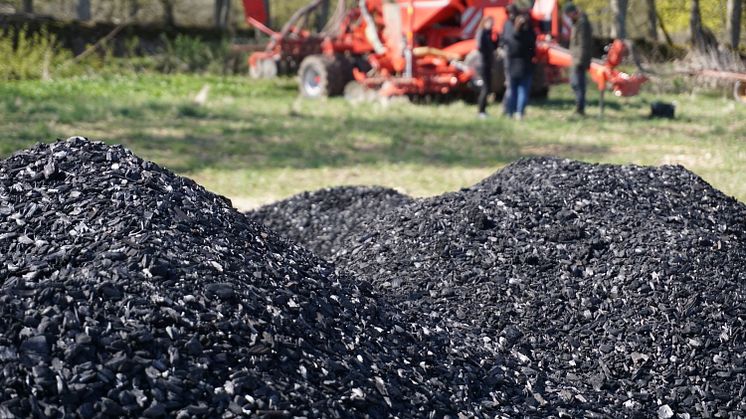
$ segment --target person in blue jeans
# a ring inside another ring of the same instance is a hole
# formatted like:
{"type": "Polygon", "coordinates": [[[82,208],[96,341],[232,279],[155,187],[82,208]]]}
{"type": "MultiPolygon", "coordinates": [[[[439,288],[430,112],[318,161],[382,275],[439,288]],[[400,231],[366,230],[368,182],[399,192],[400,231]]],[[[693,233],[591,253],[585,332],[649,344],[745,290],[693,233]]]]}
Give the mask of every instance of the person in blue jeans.
{"type": "Polygon", "coordinates": [[[507,19],[504,24],[502,32],[499,41],[500,53],[503,63],[503,69],[505,77],[505,91],[502,104],[503,108],[503,114],[506,115],[510,112],[509,106],[511,97],[513,93],[510,84],[509,69],[510,62],[507,50],[509,49],[504,39],[511,39],[514,34],[514,22],[519,13],[518,7],[513,2],[506,7],[507,19]]]}
{"type": "Polygon", "coordinates": [[[511,93],[507,105],[507,116],[520,120],[524,118],[526,108],[528,103],[535,64],[534,59],[536,48],[536,35],[529,17],[524,13],[515,18],[513,36],[508,36],[503,40],[506,46],[508,58],[508,72],[506,76],[510,78],[511,93]]]}

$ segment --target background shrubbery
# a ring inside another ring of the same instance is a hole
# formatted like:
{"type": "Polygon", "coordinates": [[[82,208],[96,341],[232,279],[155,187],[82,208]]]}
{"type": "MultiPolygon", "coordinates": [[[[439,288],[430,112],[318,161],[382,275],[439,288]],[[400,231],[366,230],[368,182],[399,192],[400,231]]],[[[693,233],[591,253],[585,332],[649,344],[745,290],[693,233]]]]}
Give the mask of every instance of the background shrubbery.
{"type": "MultiPolygon", "coordinates": [[[[21,11],[21,2],[17,0],[0,0],[0,80],[39,79],[81,74],[135,72],[222,74],[246,71],[245,55],[231,53],[230,44],[237,40],[259,43],[267,39],[262,36],[256,37],[243,21],[243,9],[240,1],[232,1],[230,25],[224,28],[215,28],[212,13],[215,0],[135,0],[91,1],[91,21],[81,22],[75,20],[75,1],[62,2],[47,0],[34,0],[34,15],[22,15],[21,23],[9,24],[4,14],[21,11]],[[94,53],[86,55],[85,59],[72,59],[121,23],[128,23],[125,29],[109,42],[97,46],[94,53]],[[164,23],[163,4],[170,3],[173,7],[173,24],[164,23]]],[[[636,39],[637,51],[657,62],[683,58],[687,53],[689,0],[655,0],[656,9],[676,44],[668,45],[661,35],[654,41],[645,30],[646,0],[629,0],[628,31],[630,37],[636,39]]],[[[594,25],[594,34],[602,40],[607,36],[612,16],[608,0],[574,0],[586,9],[594,25]]],[[[722,35],[725,17],[724,0],[701,0],[703,22],[718,36],[722,35]]],[[[279,28],[295,10],[309,0],[271,1],[272,27],[279,28]]]]}
{"type": "Polygon", "coordinates": [[[58,37],[43,27],[39,30],[33,30],[23,27],[18,29],[9,28],[0,40],[0,81],[21,80],[40,80],[86,74],[111,74],[153,72],[169,74],[176,73],[199,73],[222,74],[235,71],[235,67],[230,65],[229,48],[230,42],[227,38],[215,40],[204,40],[199,37],[179,34],[174,37],[161,36],[154,51],[144,52],[137,37],[130,37],[123,41],[124,50],[116,53],[112,45],[105,43],[96,47],[82,59],[76,59],[71,51],[63,47],[58,37]]]}
{"type": "Polygon", "coordinates": [[[59,67],[72,58],[72,54],[67,50],[61,48],[55,36],[44,30],[34,33],[30,33],[25,30],[11,30],[4,36],[0,37],[0,80],[19,80],[48,78],[52,70],[59,67]]]}

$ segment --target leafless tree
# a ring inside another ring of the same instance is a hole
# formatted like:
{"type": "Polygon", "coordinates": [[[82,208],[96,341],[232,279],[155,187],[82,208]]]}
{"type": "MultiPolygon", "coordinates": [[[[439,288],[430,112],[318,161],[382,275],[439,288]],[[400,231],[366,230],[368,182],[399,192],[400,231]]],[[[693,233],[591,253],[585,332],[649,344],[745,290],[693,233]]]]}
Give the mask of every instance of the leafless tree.
{"type": "Polygon", "coordinates": [[[138,13],[140,9],[140,1],[138,0],[129,0],[129,8],[128,12],[130,19],[133,19],[138,13]]]}
{"type": "Polygon", "coordinates": [[[610,4],[613,17],[612,31],[611,35],[613,38],[624,39],[626,38],[626,21],[628,6],[628,0],[611,0],[610,4]]]}
{"type": "Polygon", "coordinates": [[[214,5],[214,18],[215,26],[221,29],[226,29],[230,20],[231,0],[215,0],[214,5]]]}
{"type": "Polygon", "coordinates": [[[646,0],[647,17],[648,29],[648,37],[654,42],[658,42],[658,32],[657,28],[658,24],[657,17],[656,3],[655,0],[646,0]]]}
{"type": "Polygon", "coordinates": [[[316,31],[321,32],[327,23],[329,18],[330,6],[328,0],[321,3],[321,5],[318,13],[316,17],[316,31]]]}
{"type": "Polygon", "coordinates": [[[173,0],[160,0],[162,6],[164,11],[164,24],[167,26],[175,26],[174,11],[173,4],[173,0]]]}
{"type": "Polygon", "coordinates": [[[700,5],[700,0],[691,0],[690,23],[690,32],[692,45],[695,51],[702,53],[706,53],[708,48],[704,31],[701,14],[700,5]]]}
{"type": "Polygon", "coordinates": [[[78,0],[76,9],[77,15],[78,20],[87,21],[91,19],[91,4],[90,0],[78,0]]]}
{"type": "Polygon", "coordinates": [[[741,19],[742,15],[742,0],[728,0],[727,5],[727,17],[726,28],[728,45],[734,50],[738,50],[740,42],[741,19]]]}

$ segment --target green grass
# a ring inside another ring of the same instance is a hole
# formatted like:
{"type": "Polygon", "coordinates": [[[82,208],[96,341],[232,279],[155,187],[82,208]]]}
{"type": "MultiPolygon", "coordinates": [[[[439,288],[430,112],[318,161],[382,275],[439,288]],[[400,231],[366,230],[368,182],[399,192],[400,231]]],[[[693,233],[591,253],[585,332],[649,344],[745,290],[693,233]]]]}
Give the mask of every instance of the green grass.
{"type": "MultiPolygon", "coordinates": [[[[564,85],[552,90],[549,101],[532,104],[528,118],[521,123],[496,117],[482,121],[475,118],[475,107],[459,102],[437,105],[419,105],[398,101],[353,106],[341,99],[311,101],[298,99],[293,79],[256,82],[240,77],[150,75],[64,79],[50,82],[13,82],[0,85],[0,156],[39,142],[76,135],[124,144],[141,156],[190,177],[214,191],[232,198],[237,206],[245,208],[262,204],[305,190],[340,184],[383,184],[417,196],[437,194],[472,184],[521,156],[555,155],[596,162],[684,165],[726,193],[746,202],[746,107],[718,95],[654,95],[648,92],[633,98],[609,98],[604,118],[569,119],[572,103],[569,89],[564,85]],[[648,120],[649,103],[654,100],[677,102],[677,120],[648,120]],[[209,98],[205,106],[194,105],[193,98],[204,85],[210,85],[209,98]]],[[[597,114],[597,92],[591,92],[590,115],[597,114]]]]}

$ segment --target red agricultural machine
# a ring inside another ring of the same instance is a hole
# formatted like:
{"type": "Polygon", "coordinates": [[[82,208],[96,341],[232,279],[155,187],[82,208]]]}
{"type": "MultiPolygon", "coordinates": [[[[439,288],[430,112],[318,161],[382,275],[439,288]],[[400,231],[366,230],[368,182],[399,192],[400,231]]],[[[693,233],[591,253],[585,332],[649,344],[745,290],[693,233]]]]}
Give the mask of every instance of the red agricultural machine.
{"type": "MultiPolygon", "coordinates": [[[[271,77],[280,72],[297,72],[302,96],[310,97],[342,95],[353,97],[372,91],[382,96],[472,95],[480,64],[476,48],[475,36],[484,17],[493,16],[495,36],[499,37],[507,17],[506,7],[514,0],[355,0],[355,7],[348,7],[349,1],[340,0],[324,28],[317,32],[307,28],[312,13],[322,7],[328,10],[328,0],[314,0],[296,12],[280,31],[276,32],[268,27],[268,3],[264,0],[243,0],[247,22],[271,38],[265,50],[249,56],[251,75],[258,77],[271,77]]],[[[570,52],[561,46],[569,32],[569,24],[562,19],[556,0],[536,0],[529,11],[535,23],[538,43],[536,59],[541,71],[535,71],[534,92],[539,95],[546,94],[549,85],[566,81],[562,69],[571,65],[570,52]]],[[[615,41],[608,50],[605,60],[594,60],[589,71],[592,79],[602,91],[609,89],[617,96],[634,96],[647,78],[640,75],[629,75],[615,69],[627,52],[624,42],[615,41]]],[[[504,89],[504,66],[499,62],[494,65],[493,84],[496,94],[501,95],[504,89]]]]}

